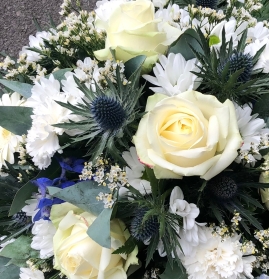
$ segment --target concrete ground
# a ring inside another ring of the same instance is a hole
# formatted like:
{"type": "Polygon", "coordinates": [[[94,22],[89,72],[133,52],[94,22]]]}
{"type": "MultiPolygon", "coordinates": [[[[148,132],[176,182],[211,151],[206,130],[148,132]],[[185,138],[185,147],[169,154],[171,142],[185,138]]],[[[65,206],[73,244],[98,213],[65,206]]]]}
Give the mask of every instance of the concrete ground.
{"type": "MultiPolygon", "coordinates": [[[[46,29],[49,25],[49,15],[57,23],[59,23],[60,19],[59,13],[62,0],[1,0],[0,7],[0,50],[12,56],[18,56],[18,53],[24,45],[28,45],[28,38],[30,34],[35,34],[37,30],[32,18],[36,18],[42,27],[46,29]]],[[[81,0],[83,9],[92,10],[95,6],[96,0],[81,0]]]]}

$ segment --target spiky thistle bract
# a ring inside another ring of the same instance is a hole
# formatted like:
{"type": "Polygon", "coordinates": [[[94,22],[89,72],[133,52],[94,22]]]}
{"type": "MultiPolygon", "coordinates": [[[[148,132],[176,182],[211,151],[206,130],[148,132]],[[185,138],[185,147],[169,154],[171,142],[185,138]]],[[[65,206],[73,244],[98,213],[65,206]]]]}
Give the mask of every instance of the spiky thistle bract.
{"type": "Polygon", "coordinates": [[[200,70],[200,73],[192,72],[202,79],[201,88],[200,86],[202,92],[216,96],[219,101],[223,102],[227,99],[233,100],[240,105],[259,99],[262,94],[268,93],[268,86],[269,78],[267,74],[260,75],[262,69],[253,70],[253,68],[257,62],[265,46],[258,50],[255,56],[245,55],[244,50],[246,45],[247,29],[243,32],[236,48],[233,48],[233,41],[226,42],[225,29],[224,27],[222,31],[221,45],[218,51],[215,47],[211,47],[209,42],[210,37],[206,39],[200,28],[198,28],[197,33],[199,37],[199,40],[196,39],[200,45],[203,51],[199,52],[190,45],[190,47],[201,64],[197,66],[200,70]]]}
{"type": "Polygon", "coordinates": [[[136,65],[126,84],[123,84],[119,67],[116,68],[116,81],[114,84],[108,77],[106,80],[108,87],[102,90],[95,82],[95,92],[92,88],[88,88],[84,85],[75,77],[74,78],[78,88],[86,95],[83,100],[83,104],[72,105],[68,103],[57,102],[62,106],[67,108],[77,115],[82,116],[83,120],[76,122],[70,121],[70,123],[57,124],[53,126],[69,129],[77,129],[82,130],[82,133],[72,139],[72,143],[78,143],[82,142],[88,148],[86,156],[90,156],[90,160],[94,161],[100,154],[109,155],[118,161],[122,161],[121,152],[129,148],[129,144],[137,126],[136,120],[140,119],[142,115],[139,110],[139,106],[138,102],[139,98],[142,94],[144,87],[139,85],[139,81],[141,69],[145,56],[137,56],[132,65],[136,65]]]}

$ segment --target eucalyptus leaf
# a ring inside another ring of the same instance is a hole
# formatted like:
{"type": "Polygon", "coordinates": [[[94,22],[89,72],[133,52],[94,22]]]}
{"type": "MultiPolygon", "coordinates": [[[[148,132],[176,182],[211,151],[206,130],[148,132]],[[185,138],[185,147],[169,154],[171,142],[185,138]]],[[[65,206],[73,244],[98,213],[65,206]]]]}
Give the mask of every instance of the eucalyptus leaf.
{"type": "Polygon", "coordinates": [[[28,236],[22,235],[21,236],[17,238],[14,242],[10,243],[4,247],[2,251],[0,252],[0,256],[6,257],[7,258],[14,259],[13,263],[19,262],[17,263],[21,264],[22,259],[26,262],[27,259],[32,258],[39,257],[39,251],[33,250],[31,247],[32,238],[28,236]]]}
{"type": "Polygon", "coordinates": [[[0,106],[0,126],[16,135],[20,135],[27,134],[27,131],[31,128],[32,122],[31,116],[32,114],[32,108],[27,107],[11,106],[0,106]]]}
{"type": "Polygon", "coordinates": [[[17,279],[19,278],[20,268],[17,266],[12,264],[6,265],[11,261],[7,258],[3,257],[0,256],[0,278],[3,279],[17,279]]]}
{"type": "Polygon", "coordinates": [[[91,239],[92,239],[96,242],[101,246],[110,249],[111,247],[110,227],[110,220],[112,212],[112,208],[105,208],[98,216],[90,226],[87,231],[87,233],[91,239]]]}
{"type": "Polygon", "coordinates": [[[102,212],[104,208],[104,204],[102,201],[98,201],[96,198],[100,192],[106,193],[110,193],[109,187],[99,186],[97,182],[90,180],[86,181],[80,182],[70,187],[58,191],[53,187],[48,187],[49,194],[55,197],[59,198],[76,206],[97,216],[102,212]]]}
{"type": "Polygon", "coordinates": [[[144,62],[146,58],[146,56],[144,55],[140,55],[133,58],[132,58],[126,62],[125,63],[125,71],[124,73],[127,79],[129,79],[133,73],[137,71],[142,65],[144,62]]]}
{"type": "Polygon", "coordinates": [[[189,46],[190,45],[199,53],[203,54],[204,52],[200,44],[200,39],[196,31],[192,29],[187,29],[179,38],[176,43],[177,44],[172,45],[169,50],[168,53],[176,53],[174,54],[180,53],[187,61],[196,57],[194,53],[189,46]]]}
{"type": "Polygon", "coordinates": [[[6,87],[22,95],[23,97],[28,98],[32,95],[31,91],[34,86],[26,83],[22,83],[17,81],[13,81],[2,79],[0,79],[0,83],[4,85],[6,87]]]}
{"type": "MultiPolygon", "coordinates": [[[[72,71],[74,69],[70,68],[64,68],[66,69],[61,69],[54,72],[52,74],[56,80],[58,80],[60,82],[65,79],[65,74],[68,72],[72,71]]],[[[51,76],[49,75],[45,76],[47,77],[51,76]]]]}

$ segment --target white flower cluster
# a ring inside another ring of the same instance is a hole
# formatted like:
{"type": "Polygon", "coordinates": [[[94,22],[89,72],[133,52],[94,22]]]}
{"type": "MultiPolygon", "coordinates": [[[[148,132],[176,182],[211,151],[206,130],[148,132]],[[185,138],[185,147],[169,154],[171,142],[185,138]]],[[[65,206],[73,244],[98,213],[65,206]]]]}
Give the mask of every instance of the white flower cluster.
{"type": "Polygon", "coordinates": [[[52,156],[60,149],[58,135],[61,135],[65,132],[71,134],[79,132],[77,131],[66,131],[64,129],[51,126],[58,123],[68,122],[70,120],[76,121],[78,116],[71,115],[71,111],[57,104],[56,101],[60,101],[66,103],[68,102],[74,105],[81,101],[80,96],[75,96],[71,94],[60,92],[60,83],[55,79],[53,75],[50,75],[49,79],[43,78],[40,79],[40,83],[37,82],[32,89],[32,96],[26,101],[26,106],[33,108],[32,122],[32,126],[27,135],[26,146],[27,153],[31,156],[34,163],[40,169],[45,169],[50,165],[52,156]]]}
{"type": "Polygon", "coordinates": [[[249,244],[247,246],[242,243],[241,244],[240,235],[236,234],[231,237],[228,236],[222,237],[213,233],[213,228],[205,228],[204,232],[208,241],[199,244],[199,246],[194,247],[193,253],[190,256],[186,255],[182,256],[182,263],[186,269],[189,278],[193,279],[216,278],[225,279],[253,278],[252,274],[253,264],[256,257],[250,254],[253,250],[253,246],[249,244]],[[249,247],[249,249],[245,249],[245,247],[249,247]]]}
{"type": "Polygon", "coordinates": [[[243,144],[239,150],[239,156],[234,160],[238,163],[241,162],[247,166],[254,166],[257,160],[261,160],[262,156],[259,151],[266,148],[269,146],[269,129],[265,127],[266,125],[263,119],[257,118],[258,114],[251,115],[252,111],[252,107],[251,104],[246,104],[242,107],[235,104],[238,127],[240,132],[240,134],[243,140],[243,144]]]}

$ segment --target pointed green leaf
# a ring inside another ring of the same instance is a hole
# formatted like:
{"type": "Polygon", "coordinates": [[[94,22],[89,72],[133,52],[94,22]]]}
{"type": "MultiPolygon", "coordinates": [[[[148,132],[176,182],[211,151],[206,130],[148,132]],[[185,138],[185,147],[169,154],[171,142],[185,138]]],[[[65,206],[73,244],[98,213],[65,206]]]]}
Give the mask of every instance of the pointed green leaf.
{"type": "Polygon", "coordinates": [[[102,201],[98,201],[96,198],[100,192],[106,193],[110,193],[110,188],[102,186],[98,186],[97,182],[90,180],[86,181],[80,182],[72,186],[59,191],[53,187],[48,187],[48,191],[52,196],[57,197],[74,205],[78,206],[78,207],[95,215],[99,215],[103,211],[104,207],[104,203],[102,201]]]}
{"type": "Polygon", "coordinates": [[[144,62],[146,58],[146,56],[144,55],[140,55],[133,58],[132,58],[126,62],[125,63],[125,72],[124,72],[127,79],[129,79],[133,73],[137,71],[142,65],[144,62]]]}
{"type": "Polygon", "coordinates": [[[0,79],[0,83],[4,85],[6,87],[22,95],[23,97],[28,98],[32,95],[31,91],[33,87],[34,86],[26,83],[22,83],[17,81],[11,81],[3,79],[0,79]]]}
{"type": "Polygon", "coordinates": [[[110,227],[110,220],[112,212],[112,209],[108,208],[105,208],[98,216],[90,226],[87,231],[88,236],[91,238],[101,246],[110,249],[111,247],[110,227]]]}

